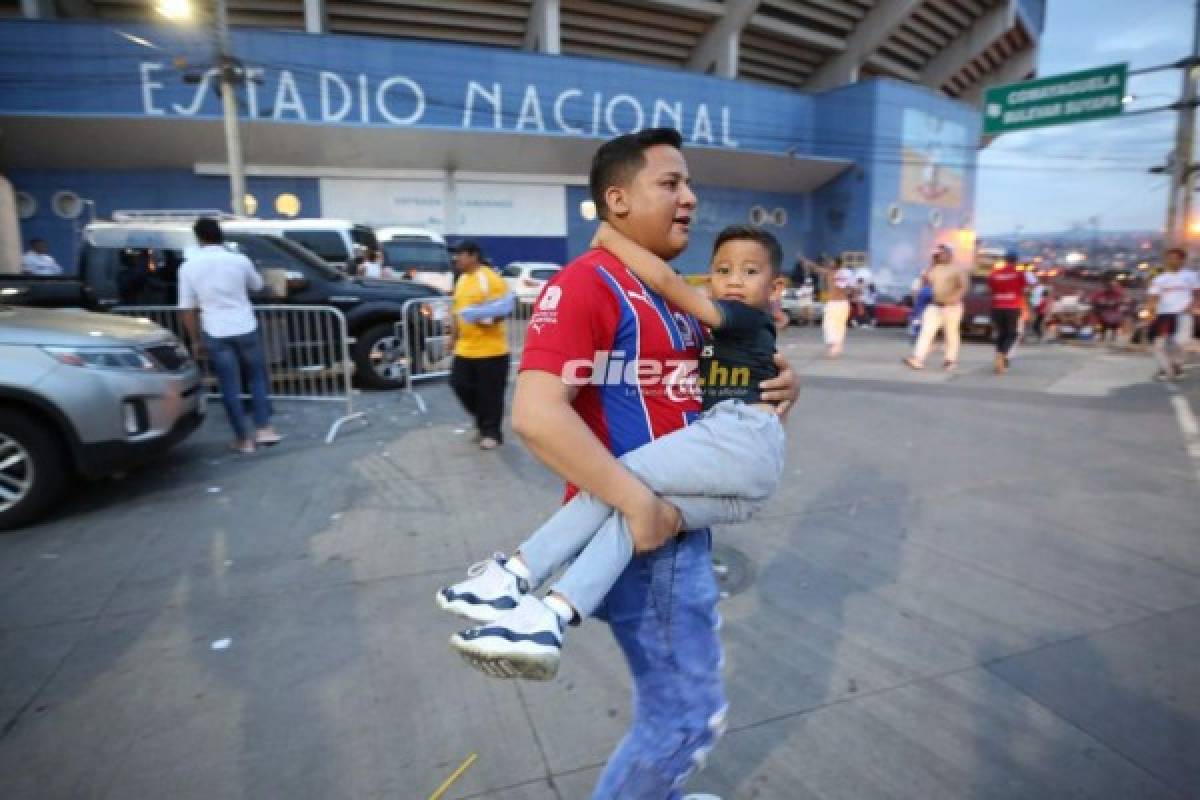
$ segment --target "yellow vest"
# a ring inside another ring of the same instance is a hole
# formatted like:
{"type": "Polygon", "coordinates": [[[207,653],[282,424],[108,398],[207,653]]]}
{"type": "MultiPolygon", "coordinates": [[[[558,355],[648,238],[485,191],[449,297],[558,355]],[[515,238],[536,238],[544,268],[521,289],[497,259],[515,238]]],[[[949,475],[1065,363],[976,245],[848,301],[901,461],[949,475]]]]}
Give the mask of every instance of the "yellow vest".
{"type": "Polygon", "coordinates": [[[460,314],[462,309],[500,298],[508,291],[507,284],[496,272],[485,266],[480,266],[473,273],[460,275],[456,282],[453,295],[452,313],[458,334],[454,354],[466,358],[485,358],[508,354],[507,324],[502,317],[489,324],[464,321],[460,314]]]}

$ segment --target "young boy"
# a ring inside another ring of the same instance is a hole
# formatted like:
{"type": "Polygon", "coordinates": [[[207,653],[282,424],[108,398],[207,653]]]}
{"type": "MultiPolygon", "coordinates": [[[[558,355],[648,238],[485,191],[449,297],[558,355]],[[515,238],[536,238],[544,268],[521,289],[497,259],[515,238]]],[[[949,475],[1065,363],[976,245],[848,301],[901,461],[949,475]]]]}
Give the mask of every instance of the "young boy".
{"type": "MultiPolygon", "coordinates": [[[[749,226],[729,226],[717,236],[710,272],[712,300],[699,293],[657,256],[603,224],[592,244],[613,253],[650,289],[712,330],[712,340],[703,348],[699,369],[704,413],[696,422],[624,455],[621,463],[680,511],[682,531],[747,521],[774,491],[782,473],[785,448],[784,430],[774,407],[760,402],[759,382],[774,377],[775,327],[769,310],[782,294],[781,247],[772,234],[749,226]]],[[[439,607],[485,624],[454,635],[450,644],[471,664],[493,676],[548,680],[557,673],[564,626],[595,612],[633,556],[633,543],[624,517],[590,495],[580,494],[558,511],[509,560],[500,554],[471,568],[468,579],[438,592],[439,607]],[[559,568],[575,560],[543,601],[530,593],[559,568]]],[[[676,315],[677,325],[693,325],[682,315],[676,315]]],[[[663,383],[662,391],[679,390],[663,383]]]]}

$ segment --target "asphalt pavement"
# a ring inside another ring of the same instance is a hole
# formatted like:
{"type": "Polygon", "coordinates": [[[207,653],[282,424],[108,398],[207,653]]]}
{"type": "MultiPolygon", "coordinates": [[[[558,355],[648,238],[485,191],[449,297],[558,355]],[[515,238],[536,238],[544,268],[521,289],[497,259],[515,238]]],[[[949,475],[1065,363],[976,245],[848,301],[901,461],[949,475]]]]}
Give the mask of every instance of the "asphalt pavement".
{"type": "MultiPolygon", "coordinates": [[[[781,345],[803,377],[803,395],[789,421],[789,459],[783,488],[753,523],[717,531],[731,728],[690,788],[737,799],[1186,798],[1200,796],[1200,445],[1186,418],[1200,412],[1200,369],[1175,388],[1153,383],[1148,357],[1063,345],[1022,347],[1008,376],[995,377],[986,345],[967,344],[958,373],[911,372],[899,362],[907,346],[896,331],[852,331],[842,360],[823,361],[816,330],[790,330],[781,345]]],[[[510,549],[558,504],[561,486],[515,439],[491,454],[475,449],[448,387],[437,381],[420,386],[427,414],[405,392],[364,394],[367,425],[349,424],[331,446],[321,441],[335,411],[318,405],[279,403],[283,444],[249,458],[229,453],[219,406],[198,434],[148,469],[80,487],[51,520],[0,538],[0,791],[3,798],[429,798],[584,799],[629,720],[629,681],[622,657],[601,623],[570,630],[560,677],[546,684],[496,681],[468,668],[445,645],[458,623],[433,606],[434,591],[495,550],[510,549]]]]}

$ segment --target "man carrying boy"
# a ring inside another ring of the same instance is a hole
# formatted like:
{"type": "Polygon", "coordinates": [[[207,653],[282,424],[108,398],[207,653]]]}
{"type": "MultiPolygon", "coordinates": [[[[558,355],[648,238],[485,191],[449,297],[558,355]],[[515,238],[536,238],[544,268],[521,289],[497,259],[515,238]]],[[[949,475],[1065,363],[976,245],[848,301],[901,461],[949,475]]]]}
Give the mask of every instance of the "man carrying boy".
{"type": "MultiPolygon", "coordinates": [[[[632,275],[619,260],[604,250],[592,250],[570,264],[545,288],[534,309],[514,400],[513,426],[532,452],[570,484],[569,492],[586,491],[625,515],[637,554],[599,608],[628,660],[636,686],[633,725],[609,760],[593,796],[605,800],[673,800],[724,727],[725,707],[716,608],[718,592],[713,574],[708,530],[677,533],[679,514],[620,464],[618,457],[694,421],[701,409],[694,382],[701,341],[696,320],[672,307],[632,275]],[[596,363],[597,358],[633,363],[663,376],[658,386],[625,380],[631,370],[618,369],[615,381],[573,385],[564,373],[571,363],[596,363]]],[[[599,215],[621,234],[664,259],[674,259],[685,249],[696,205],[678,131],[653,129],[619,137],[600,147],[593,160],[589,187],[599,215]]],[[[784,360],[776,358],[782,374],[763,385],[763,401],[789,405],[797,395],[796,379],[784,360]]]]}

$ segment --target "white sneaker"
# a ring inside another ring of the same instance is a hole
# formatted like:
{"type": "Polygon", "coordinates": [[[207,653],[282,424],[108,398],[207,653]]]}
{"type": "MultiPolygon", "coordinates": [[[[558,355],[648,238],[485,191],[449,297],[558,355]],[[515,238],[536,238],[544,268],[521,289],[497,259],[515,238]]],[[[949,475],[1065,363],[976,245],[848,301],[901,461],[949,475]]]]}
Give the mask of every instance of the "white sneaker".
{"type": "Polygon", "coordinates": [[[559,665],[564,627],[561,618],[542,601],[533,595],[523,594],[514,610],[502,614],[493,623],[454,634],[449,643],[472,666],[494,677],[536,680],[550,680],[556,675],[559,665]]]}
{"type": "Polygon", "coordinates": [[[494,621],[503,613],[515,609],[521,596],[531,591],[528,583],[505,568],[507,560],[503,553],[496,553],[492,558],[475,564],[468,570],[468,579],[439,590],[435,598],[439,607],[475,622],[486,623],[494,621]]]}

